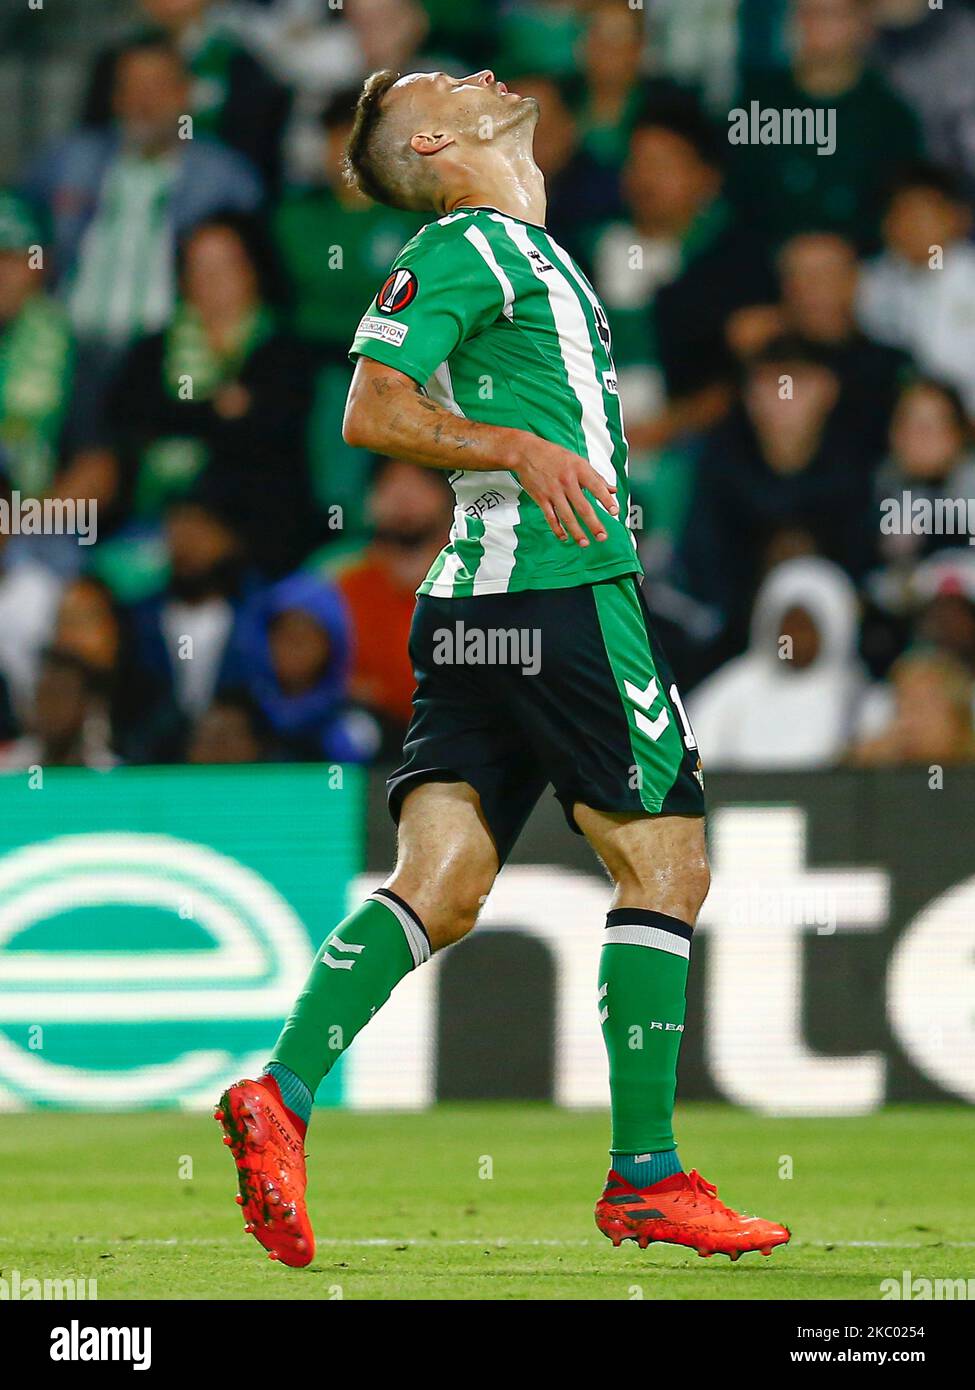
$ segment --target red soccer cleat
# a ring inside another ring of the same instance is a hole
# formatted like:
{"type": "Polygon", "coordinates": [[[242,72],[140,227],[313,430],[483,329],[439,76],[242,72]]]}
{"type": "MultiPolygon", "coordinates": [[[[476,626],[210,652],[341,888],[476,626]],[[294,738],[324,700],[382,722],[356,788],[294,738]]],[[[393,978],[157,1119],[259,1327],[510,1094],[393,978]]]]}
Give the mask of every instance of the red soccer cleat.
{"type": "Polygon", "coordinates": [[[286,1113],[276,1086],[263,1081],[243,1080],[227,1088],[214,1112],[225,1133],[224,1142],[230,1149],[236,1162],[239,1186],[238,1204],[243,1208],[245,1233],[253,1234],[271,1258],[294,1268],[308,1265],[314,1257],[315,1241],[305,1204],[306,1173],[303,1141],[286,1113]]]}
{"type": "Polygon", "coordinates": [[[617,1247],[626,1239],[636,1240],[641,1250],[654,1241],[690,1247],[706,1258],[716,1253],[727,1254],[734,1262],[742,1253],[756,1250],[767,1256],[774,1247],[789,1242],[791,1232],[784,1226],[756,1217],[745,1216],[727,1207],[718,1199],[716,1187],[704,1180],[696,1170],[671,1176],[650,1187],[638,1190],[611,1169],[606,1187],[595,1208],[596,1225],[617,1247]]]}

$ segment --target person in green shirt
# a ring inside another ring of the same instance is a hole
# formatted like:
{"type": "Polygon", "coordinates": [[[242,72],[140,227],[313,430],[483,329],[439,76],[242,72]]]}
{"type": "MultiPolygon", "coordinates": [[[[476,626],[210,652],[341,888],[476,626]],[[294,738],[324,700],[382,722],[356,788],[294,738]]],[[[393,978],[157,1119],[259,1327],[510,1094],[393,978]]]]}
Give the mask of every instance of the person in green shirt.
{"type": "Polygon", "coordinates": [[[41,227],[25,202],[12,193],[0,191],[0,450],[13,485],[25,495],[36,496],[47,490],[55,470],[59,438],[69,404],[73,372],[74,347],[67,316],[61,306],[44,292],[45,277],[41,227]]]}
{"type": "Polygon", "coordinates": [[[835,112],[835,151],[825,156],[815,143],[734,145],[732,189],[760,233],[773,246],[810,227],[835,231],[853,240],[862,251],[878,247],[882,190],[896,168],[919,156],[922,144],[920,124],[911,110],[866,62],[870,33],[865,6],[861,0],[792,0],[791,15],[796,41],[791,67],[786,71],[744,74],[737,106],[747,111],[755,101],[760,110],[822,109],[835,112]]]}
{"type": "Polygon", "coordinates": [[[335,93],[322,114],[324,185],[285,196],[273,215],[273,233],[291,294],[293,331],[318,349],[326,359],[346,364],[348,346],[375,285],[401,246],[417,231],[424,218],[373,202],[347,183],[342,174],[342,158],[352,128],[357,90],[335,93]]]}
{"type": "Polygon", "coordinates": [[[289,292],[291,327],[296,336],[312,349],[319,364],[308,440],[311,475],[318,500],[324,509],[341,508],[343,539],[363,535],[366,525],[364,500],[368,486],[370,458],[365,451],[350,449],[341,438],[341,419],[352,373],[346,352],[368,299],[401,245],[417,231],[425,218],[374,202],[349,185],[342,172],[343,153],[352,128],[357,90],[336,92],[322,114],[324,183],[316,188],[293,192],[277,206],[272,219],[273,236],[289,292]]]}

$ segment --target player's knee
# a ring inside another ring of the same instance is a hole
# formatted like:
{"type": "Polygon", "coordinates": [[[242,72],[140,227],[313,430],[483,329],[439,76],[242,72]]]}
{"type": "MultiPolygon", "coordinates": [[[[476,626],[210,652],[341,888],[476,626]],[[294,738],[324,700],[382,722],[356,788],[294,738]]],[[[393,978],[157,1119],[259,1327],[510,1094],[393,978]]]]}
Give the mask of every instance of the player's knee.
{"type": "Polygon", "coordinates": [[[709,891],[711,878],[707,855],[702,835],[700,843],[689,846],[678,857],[658,859],[650,863],[637,862],[618,865],[613,875],[616,888],[614,903],[664,913],[693,926],[709,891]]]}
{"type": "Polygon", "coordinates": [[[437,950],[461,940],[474,928],[494,881],[495,874],[493,866],[469,866],[463,876],[444,887],[443,895],[431,909],[430,920],[426,925],[433,949],[437,950]]]}
{"type": "Polygon", "coordinates": [[[460,940],[473,929],[496,876],[496,863],[474,862],[454,866],[451,872],[420,882],[410,882],[398,876],[388,885],[408,901],[423,923],[433,950],[439,950],[460,940]]]}

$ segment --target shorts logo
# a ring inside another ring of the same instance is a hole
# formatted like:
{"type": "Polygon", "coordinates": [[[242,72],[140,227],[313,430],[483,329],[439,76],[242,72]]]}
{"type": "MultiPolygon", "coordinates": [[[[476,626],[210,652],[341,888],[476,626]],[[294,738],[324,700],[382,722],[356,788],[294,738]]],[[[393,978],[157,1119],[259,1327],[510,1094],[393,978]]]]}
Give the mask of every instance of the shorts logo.
{"type": "Polygon", "coordinates": [[[414,300],[418,291],[418,280],[411,270],[400,268],[391,272],[381,289],[377,298],[377,306],[383,314],[393,314],[401,312],[414,300]]]}
{"type": "Polygon", "coordinates": [[[389,322],[376,317],[367,315],[361,320],[357,330],[357,337],[374,338],[397,347],[401,346],[409,330],[409,325],[389,322]]]}

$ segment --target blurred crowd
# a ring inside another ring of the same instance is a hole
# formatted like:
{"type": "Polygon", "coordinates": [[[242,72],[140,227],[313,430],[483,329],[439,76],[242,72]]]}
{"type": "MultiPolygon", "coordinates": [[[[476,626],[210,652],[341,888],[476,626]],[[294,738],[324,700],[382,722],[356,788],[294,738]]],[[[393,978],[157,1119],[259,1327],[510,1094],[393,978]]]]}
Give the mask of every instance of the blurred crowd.
{"type": "Polygon", "coordinates": [[[688,709],[709,767],[763,768],[962,763],[974,761],[975,555],[963,517],[975,516],[975,242],[975,5],[905,0],[497,0],[137,0],[110,42],[87,53],[83,97],[52,144],[33,150],[0,193],[0,508],[12,515],[26,498],[98,503],[96,543],[9,526],[0,530],[0,767],[395,758],[414,688],[406,646],[415,589],[446,537],[454,504],[441,474],[346,447],[340,430],[354,329],[395,256],[424,219],[372,204],[343,183],[339,169],[360,80],[375,68],[493,70],[542,105],[535,149],[549,188],[549,228],[588,272],[608,311],[631,452],[632,515],[655,617],[689,697],[688,709]],[[730,110],[834,110],[836,145],[729,142],[730,110]]]}

